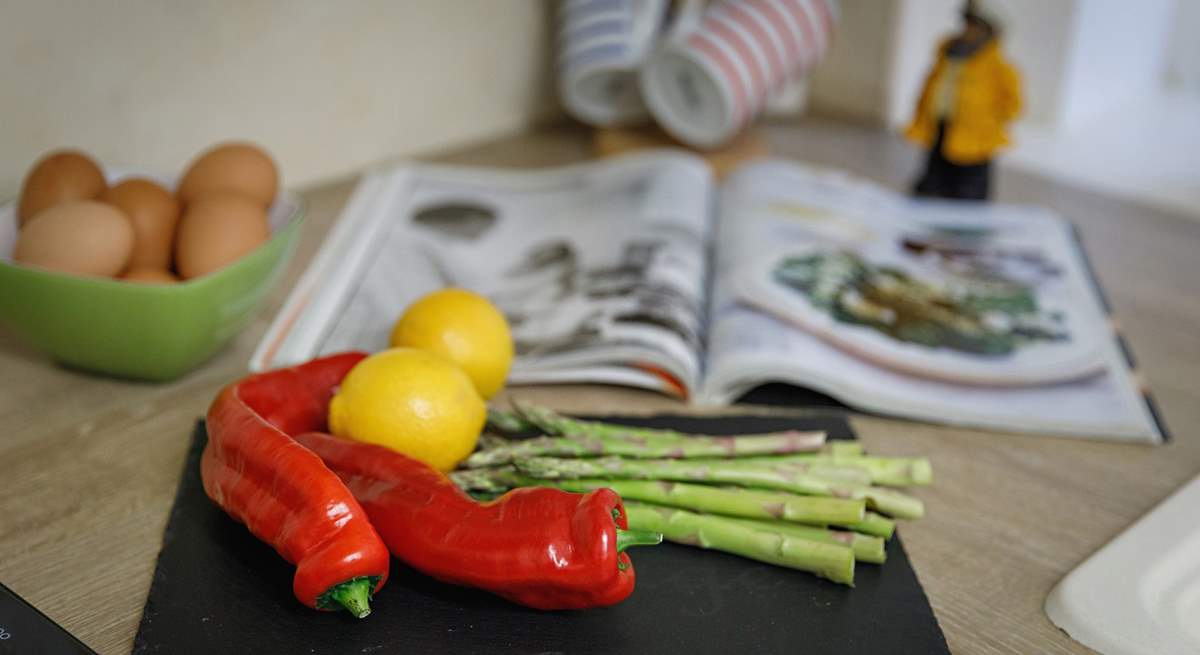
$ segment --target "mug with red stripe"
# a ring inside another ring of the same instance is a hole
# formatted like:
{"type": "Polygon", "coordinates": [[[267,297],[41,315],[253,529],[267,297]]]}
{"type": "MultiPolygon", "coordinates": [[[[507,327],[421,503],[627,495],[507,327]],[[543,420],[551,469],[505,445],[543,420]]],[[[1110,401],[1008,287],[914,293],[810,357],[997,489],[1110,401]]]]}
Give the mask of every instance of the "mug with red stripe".
{"type": "Polygon", "coordinates": [[[643,65],[640,77],[642,94],[652,115],[665,130],[684,143],[703,148],[718,146],[741,131],[788,81],[807,73],[821,59],[830,46],[838,9],[837,0],[728,0],[709,7],[690,30],[679,32],[643,65]]]}

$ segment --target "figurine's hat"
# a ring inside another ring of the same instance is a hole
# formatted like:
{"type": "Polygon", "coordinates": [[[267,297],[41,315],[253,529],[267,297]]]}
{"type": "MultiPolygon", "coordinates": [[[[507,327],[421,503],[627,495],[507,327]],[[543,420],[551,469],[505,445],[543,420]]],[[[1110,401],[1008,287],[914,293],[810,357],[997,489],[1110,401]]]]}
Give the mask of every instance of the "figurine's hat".
{"type": "Polygon", "coordinates": [[[963,15],[975,18],[987,24],[995,34],[1003,31],[1007,23],[1006,15],[1000,3],[995,0],[967,0],[963,10],[963,15]]]}

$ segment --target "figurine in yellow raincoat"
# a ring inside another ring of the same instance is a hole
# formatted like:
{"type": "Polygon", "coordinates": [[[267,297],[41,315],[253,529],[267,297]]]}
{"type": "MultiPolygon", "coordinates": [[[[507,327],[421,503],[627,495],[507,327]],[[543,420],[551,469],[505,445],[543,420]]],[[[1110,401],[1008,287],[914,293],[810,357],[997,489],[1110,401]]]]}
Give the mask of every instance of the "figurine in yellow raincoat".
{"type": "Polygon", "coordinates": [[[1021,95],[1019,75],[1002,54],[999,39],[1003,25],[993,1],[969,0],[963,8],[964,30],[939,46],[935,63],[925,82],[912,123],[905,132],[907,138],[929,150],[925,173],[914,186],[915,195],[976,200],[986,200],[990,184],[990,162],[997,150],[1009,143],[1006,126],[1020,113],[1021,95]]]}

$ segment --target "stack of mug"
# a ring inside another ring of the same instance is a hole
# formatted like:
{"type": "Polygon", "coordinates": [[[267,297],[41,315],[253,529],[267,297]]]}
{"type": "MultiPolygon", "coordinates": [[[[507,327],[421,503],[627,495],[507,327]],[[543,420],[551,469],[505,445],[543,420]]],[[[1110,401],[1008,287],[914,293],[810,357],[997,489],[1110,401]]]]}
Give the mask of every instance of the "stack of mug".
{"type": "Polygon", "coordinates": [[[721,145],[742,130],[786,84],[812,70],[829,48],[838,11],[837,0],[726,0],[709,5],[699,0],[565,0],[559,19],[559,86],[566,110],[586,123],[599,126],[618,126],[641,122],[651,115],[670,135],[687,144],[704,149],[721,145]]]}

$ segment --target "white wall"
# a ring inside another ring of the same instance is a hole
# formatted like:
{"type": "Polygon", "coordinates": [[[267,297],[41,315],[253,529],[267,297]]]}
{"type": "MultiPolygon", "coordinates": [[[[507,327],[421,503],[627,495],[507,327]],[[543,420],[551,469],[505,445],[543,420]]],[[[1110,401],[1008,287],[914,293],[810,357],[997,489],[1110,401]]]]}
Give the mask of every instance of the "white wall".
{"type": "MultiPolygon", "coordinates": [[[[1023,120],[1068,129],[1084,128],[1091,120],[1119,106],[1156,91],[1163,78],[1174,0],[1142,0],[1134,4],[1124,0],[997,0],[1009,19],[1004,38],[1004,51],[1022,75],[1025,104],[1023,120]]],[[[920,86],[931,65],[935,43],[958,27],[962,0],[902,0],[896,17],[892,65],[889,77],[887,124],[901,126],[910,119],[920,86]]],[[[1185,4],[1200,5],[1196,0],[1176,0],[1185,4]]]]}
{"type": "Polygon", "coordinates": [[[887,125],[898,128],[905,126],[911,119],[923,82],[933,63],[934,53],[938,43],[957,29],[961,22],[958,14],[961,3],[956,0],[903,0],[897,12],[893,38],[893,54],[887,80],[885,118],[887,125]]]}
{"type": "MultiPolygon", "coordinates": [[[[923,81],[931,66],[937,44],[960,28],[962,0],[841,0],[842,17],[831,54],[813,74],[810,100],[814,109],[900,127],[909,121],[923,81]]],[[[1021,71],[1026,102],[1025,116],[1037,120],[1055,120],[1061,111],[1061,90],[1071,39],[1076,4],[1095,0],[998,0],[1010,20],[1004,40],[1006,54],[1021,71]]]]}
{"type": "Polygon", "coordinates": [[[552,108],[549,4],[533,0],[376,0],[337,2],[275,0],[163,2],[144,0],[104,2],[0,0],[0,192],[11,194],[38,153],[69,144],[90,151],[105,162],[133,163],[167,171],[177,170],[194,152],[215,141],[233,137],[250,138],[265,144],[279,159],[287,185],[296,185],[349,172],[382,158],[464,142],[520,128],[552,108]]]}
{"type": "Polygon", "coordinates": [[[1071,32],[1073,37],[1063,77],[1061,110],[1058,119],[1059,124],[1068,129],[1083,129],[1092,121],[1124,105],[1160,91],[1164,84],[1167,50],[1174,7],[1172,0],[1140,0],[1136,4],[1123,0],[1085,0],[1078,3],[1071,32]]]}
{"type": "MultiPolygon", "coordinates": [[[[1005,163],[1080,185],[1200,216],[1200,187],[1196,184],[1200,155],[1200,0],[995,0],[1010,16],[1004,51],[1022,73],[1025,113],[1012,129],[1015,144],[1003,155],[1005,163]]],[[[811,105],[821,110],[875,121],[897,130],[908,123],[938,42],[959,27],[962,0],[842,0],[843,18],[835,51],[813,78],[811,105]]]]}
{"type": "Polygon", "coordinates": [[[1170,88],[1183,91],[1196,96],[1200,96],[1200,34],[1200,3],[1195,0],[1176,0],[1172,26],[1171,44],[1168,57],[1167,82],[1170,88]]]}

